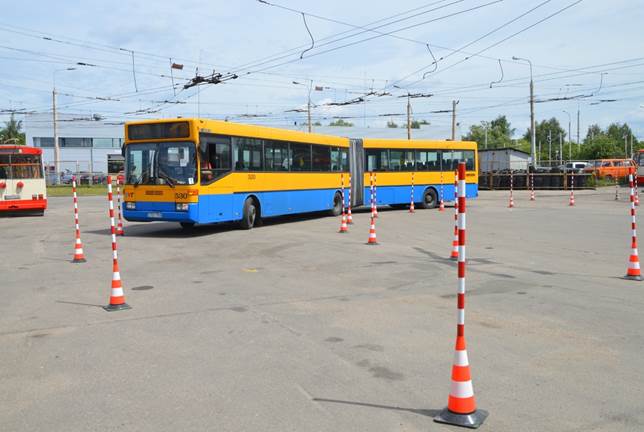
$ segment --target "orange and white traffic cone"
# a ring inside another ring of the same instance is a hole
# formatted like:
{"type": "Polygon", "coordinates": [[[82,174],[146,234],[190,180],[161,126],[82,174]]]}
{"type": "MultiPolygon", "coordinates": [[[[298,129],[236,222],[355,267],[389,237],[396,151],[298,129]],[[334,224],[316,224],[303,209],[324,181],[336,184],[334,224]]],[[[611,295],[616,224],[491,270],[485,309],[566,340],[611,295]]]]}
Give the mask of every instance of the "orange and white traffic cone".
{"type": "Polygon", "coordinates": [[[451,389],[449,394],[447,407],[438,414],[433,420],[437,422],[471,428],[478,428],[484,421],[488,415],[486,411],[477,409],[474,394],[464,332],[465,280],[465,241],[466,221],[465,217],[466,201],[466,182],[465,178],[466,169],[464,162],[460,162],[458,169],[459,176],[458,185],[458,212],[459,245],[457,299],[457,334],[451,379],[451,389]]]}
{"type": "Polygon", "coordinates": [[[513,191],[513,172],[514,171],[510,170],[510,188],[509,203],[508,208],[514,208],[513,191]]]}
{"type": "Polygon", "coordinates": [[[574,190],[574,173],[572,173],[571,178],[571,189],[569,201],[569,206],[573,206],[575,205],[574,190]]]}
{"type": "Polygon", "coordinates": [[[349,191],[348,196],[347,220],[347,224],[351,225],[352,223],[353,225],[352,212],[352,203],[351,205],[352,199],[352,178],[350,173],[349,175],[349,182],[348,187],[349,191]]]}
{"type": "Polygon", "coordinates": [[[414,172],[412,172],[411,175],[411,187],[410,206],[409,211],[410,213],[414,213],[415,212],[414,195],[414,172]]]}
{"type": "Polygon", "coordinates": [[[618,179],[619,178],[615,177],[615,195],[614,199],[615,201],[619,201],[620,200],[619,193],[619,186],[618,179]]]}
{"type": "Polygon", "coordinates": [[[443,172],[441,170],[440,177],[440,194],[439,207],[439,211],[441,212],[445,211],[444,200],[443,172]]]}
{"type": "Polygon", "coordinates": [[[341,187],[342,209],[342,213],[340,230],[337,232],[342,233],[347,233],[348,231],[348,227],[346,211],[345,206],[344,184],[344,176],[345,175],[341,174],[341,187]]]}
{"type": "Polygon", "coordinates": [[[643,280],[641,274],[638,252],[636,228],[636,221],[635,198],[633,175],[631,171],[629,174],[630,198],[630,204],[631,226],[632,234],[631,253],[629,259],[627,270],[626,279],[639,281],[643,280]]]}
{"type": "Polygon", "coordinates": [[[531,186],[530,201],[535,201],[536,199],[535,195],[534,182],[534,174],[530,172],[529,177],[531,186]]]}
{"type": "Polygon", "coordinates": [[[110,299],[108,305],[103,308],[107,311],[114,311],[130,309],[132,308],[125,302],[125,298],[119,270],[117,248],[115,223],[114,212],[114,207],[112,189],[112,180],[111,176],[108,176],[107,183],[108,190],[109,212],[111,232],[113,257],[113,261],[112,278],[110,299]]]}
{"type": "Polygon", "coordinates": [[[124,235],[124,231],[123,227],[121,207],[121,198],[120,185],[120,181],[117,176],[116,182],[117,198],[117,210],[118,224],[116,230],[116,234],[122,236],[124,235]]]}
{"type": "Polygon", "coordinates": [[[76,187],[76,178],[74,175],[72,178],[72,184],[73,200],[74,208],[75,230],[75,243],[74,254],[72,262],[75,263],[82,263],[86,261],[80,236],[80,232],[78,214],[78,203],[76,187]]]}
{"type": "Polygon", "coordinates": [[[458,175],[455,171],[454,190],[454,197],[455,201],[454,206],[455,213],[454,214],[454,236],[452,245],[452,249],[450,259],[454,260],[458,259],[458,201],[457,189],[458,181],[458,175]]]}
{"type": "Polygon", "coordinates": [[[375,225],[375,218],[371,216],[369,235],[367,244],[370,245],[376,245],[378,244],[377,239],[375,225]]]}

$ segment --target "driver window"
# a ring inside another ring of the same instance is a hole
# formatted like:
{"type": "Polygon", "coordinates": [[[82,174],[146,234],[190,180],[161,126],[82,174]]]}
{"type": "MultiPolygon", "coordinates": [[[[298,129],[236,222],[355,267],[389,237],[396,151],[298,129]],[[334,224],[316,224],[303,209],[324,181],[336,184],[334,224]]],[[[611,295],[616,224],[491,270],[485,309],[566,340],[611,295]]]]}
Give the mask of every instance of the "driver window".
{"type": "MultiPolygon", "coordinates": [[[[205,154],[201,154],[201,161],[200,165],[201,175],[201,183],[206,184],[211,182],[222,175],[231,170],[231,150],[230,137],[219,136],[206,138],[207,144],[205,154]]],[[[205,138],[202,136],[202,140],[205,138]]]]}

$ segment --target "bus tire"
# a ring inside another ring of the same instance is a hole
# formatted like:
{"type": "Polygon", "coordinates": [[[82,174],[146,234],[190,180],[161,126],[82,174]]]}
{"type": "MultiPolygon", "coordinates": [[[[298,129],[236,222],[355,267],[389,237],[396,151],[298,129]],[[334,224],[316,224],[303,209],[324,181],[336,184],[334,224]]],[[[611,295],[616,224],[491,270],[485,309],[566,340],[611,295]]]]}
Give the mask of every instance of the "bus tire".
{"type": "Polygon", "coordinates": [[[253,228],[256,224],[257,219],[259,218],[257,205],[255,201],[251,196],[245,200],[243,209],[243,213],[242,218],[240,222],[240,227],[247,230],[253,228]]]}
{"type": "Polygon", "coordinates": [[[340,192],[336,192],[334,196],[333,203],[333,207],[330,213],[333,216],[338,216],[341,214],[342,208],[342,196],[340,192]]]}
{"type": "Polygon", "coordinates": [[[422,202],[420,203],[420,207],[424,209],[431,209],[437,207],[438,197],[436,191],[432,188],[427,188],[424,193],[422,202]]]}
{"type": "Polygon", "coordinates": [[[195,224],[194,222],[180,222],[180,226],[185,230],[190,230],[194,228],[195,224]]]}

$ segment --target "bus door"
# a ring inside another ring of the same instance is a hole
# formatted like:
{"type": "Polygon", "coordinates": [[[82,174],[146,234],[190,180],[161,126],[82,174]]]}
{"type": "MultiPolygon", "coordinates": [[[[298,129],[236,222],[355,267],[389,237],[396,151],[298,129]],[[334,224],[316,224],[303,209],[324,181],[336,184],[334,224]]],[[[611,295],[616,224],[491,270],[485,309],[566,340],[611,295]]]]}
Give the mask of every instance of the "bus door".
{"type": "Polygon", "coordinates": [[[206,219],[212,221],[222,220],[230,217],[233,207],[232,188],[219,186],[217,181],[231,172],[232,166],[231,141],[231,137],[200,133],[199,156],[199,160],[201,180],[201,185],[199,201],[200,211],[200,215],[206,219]]]}
{"type": "Polygon", "coordinates": [[[350,142],[349,156],[350,172],[352,181],[351,188],[351,204],[353,208],[364,204],[364,151],[362,139],[351,139],[350,142]]]}

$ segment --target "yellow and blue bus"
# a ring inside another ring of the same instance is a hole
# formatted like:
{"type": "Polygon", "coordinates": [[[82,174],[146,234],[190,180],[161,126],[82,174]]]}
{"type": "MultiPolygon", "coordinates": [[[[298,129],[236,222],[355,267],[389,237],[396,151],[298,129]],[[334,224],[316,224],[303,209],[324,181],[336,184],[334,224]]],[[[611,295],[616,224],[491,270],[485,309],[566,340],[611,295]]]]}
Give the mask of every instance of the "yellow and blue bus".
{"type": "Polygon", "coordinates": [[[415,189],[421,207],[431,208],[437,205],[440,172],[435,171],[436,164],[444,170],[445,200],[453,196],[453,161],[465,159],[472,168],[468,196],[477,196],[476,144],[439,141],[410,141],[355,139],[204,119],[179,118],[133,122],[125,124],[125,160],[124,217],[130,221],[175,221],[186,227],[201,224],[238,221],[243,228],[251,228],[265,218],[290,214],[326,211],[336,215],[340,213],[342,204],[342,176],[347,187],[350,173],[352,177],[352,206],[360,206],[369,196],[369,170],[377,172],[377,205],[401,206],[410,203],[411,170],[416,170],[415,189]]]}

